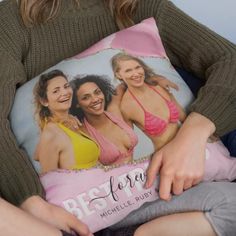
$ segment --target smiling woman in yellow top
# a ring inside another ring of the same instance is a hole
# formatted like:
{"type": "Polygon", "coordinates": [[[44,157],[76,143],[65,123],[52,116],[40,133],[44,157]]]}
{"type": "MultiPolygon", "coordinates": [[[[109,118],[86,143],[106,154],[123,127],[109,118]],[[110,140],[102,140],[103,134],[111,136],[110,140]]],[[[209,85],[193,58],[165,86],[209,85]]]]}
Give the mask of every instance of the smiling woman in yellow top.
{"type": "Polygon", "coordinates": [[[69,109],[71,105],[73,91],[72,90],[66,76],[60,70],[54,70],[41,76],[34,90],[36,108],[37,106],[36,112],[41,130],[40,139],[35,152],[35,159],[39,161],[41,166],[41,172],[43,173],[58,169],[79,169],[90,168],[96,165],[100,151],[96,142],[80,130],[81,125],[77,118],[69,114],[69,109]]]}

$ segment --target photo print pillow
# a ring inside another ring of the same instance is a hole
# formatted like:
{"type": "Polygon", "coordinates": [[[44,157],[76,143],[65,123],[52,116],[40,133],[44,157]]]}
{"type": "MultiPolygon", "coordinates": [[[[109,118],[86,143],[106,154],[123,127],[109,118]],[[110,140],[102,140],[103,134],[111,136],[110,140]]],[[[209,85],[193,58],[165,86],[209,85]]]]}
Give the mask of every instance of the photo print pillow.
{"type": "MultiPolygon", "coordinates": [[[[34,96],[34,91],[41,75],[33,79],[18,89],[16,95],[10,118],[11,126],[20,147],[26,151],[36,169],[41,176],[41,180],[46,192],[47,200],[66,209],[87,224],[92,232],[108,227],[118,222],[134,210],[140,207],[143,203],[157,199],[158,195],[156,191],[157,183],[150,189],[144,189],[145,177],[150,155],[161,146],[155,142],[155,137],[162,134],[170,121],[177,127],[181,115],[177,107],[169,98],[175,97],[181,107],[186,108],[193,100],[193,96],[190,90],[171,64],[166,54],[159,35],[155,20],[151,17],[134,26],[108,36],[80,54],[62,61],[49,69],[42,74],[57,70],[61,70],[72,84],[72,88],[68,86],[63,77],[47,84],[52,87],[52,98],[56,96],[58,90],[63,90],[66,95],[54,103],[65,108],[71,102],[73,107],[72,90],[78,85],[75,80],[86,80],[88,76],[98,80],[103,77],[116,88],[120,84],[126,84],[122,88],[122,95],[116,108],[104,111],[105,116],[114,127],[110,132],[114,137],[106,130],[101,132],[95,129],[98,119],[90,123],[93,117],[100,114],[100,110],[110,108],[104,103],[114,98],[108,95],[93,82],[85,83],[73,94],[78,101],[74,105],[74,110],[70,110],[73,114],[68,122],[52,118],[45,119],[41,131],[35,116],[36,106],[34,96]],[[69,145],[70,163],[65,159],[58,160],[58,168],[50,169],[50,165],[55,162],[56,155],[62,155],[60,151],[52,148],[58,137],[62,137],[62,146],[66,149],[69,145]],[[161,116],[166,117],[166,121],[148,111],[153,108],[152,104],[155,95],[165,108],[161,116]],[[58,132],[48,145],[40,145],[45,136],[43,132],[45,126],[58,132]],[[151,99],[146,100],[135,90],[144,85],[150,93],[151,99]],[[179,90],[172,88],[170,84],[161,84],[166,79],[178,86],[179,90]],[[82,124],[76,123],[77,109],[82,111],[82,118],[78,115],[82,124]],[[43,161],[37,160],[36,156],[39,151],[45,154],[43,161]],[[68,166],[77,161],[82,167],[75,168],[74,164],[72,168],[61,167],[68,166]],[[82,164],[87,161],[93,160],[97,156],[92,166],[82,164]],[[153,119],[158,121],[158,126],[153,129],[153,119]],[[76,128],[83,131],[76,133],[73,128],[76,128]],[[131,157],[134,162],[126,164],[131,157]],[[143,123],[137,119],[146,119],[143,123]],[[55,90],[54,83],[59,83],[55,90]],[[68,140],[74,144],[67,145],[68,140]],[[120,135],[120,140],[114,138],[120,135]],[[119,146],[119,140],[123,145],[119,146]],[[119,158],[115,157],[116,152],[119,158]],[[118,114],[113,114],[114,110],[118,114]]],[[[48,109],[53,108],[53,100],[49,99],[41,99],[40,104],[48,109]]],[[[46,91],[50,92],[49,86],[46,91]]]]}

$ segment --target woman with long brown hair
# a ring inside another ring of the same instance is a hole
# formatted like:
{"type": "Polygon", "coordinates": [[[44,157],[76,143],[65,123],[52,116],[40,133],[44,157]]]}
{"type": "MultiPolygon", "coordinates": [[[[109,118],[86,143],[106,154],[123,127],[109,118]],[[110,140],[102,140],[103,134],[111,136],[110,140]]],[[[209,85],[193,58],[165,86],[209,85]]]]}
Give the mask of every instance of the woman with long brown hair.
{"type": "Polygon", "coordinates": [[[81,124],[77,118],[68,113],[72,102],[73,91],[65,74],[59,70],[53,70],[40,76],[39,80],[35,87],[34,92],[36,111],[36,116],[41,130],[39,142],[36,148],[34,159],[40,162],[41,168],[41,173],[45,173],[51,171],[59,169],[75,169],[73,170],[88,169],[94,167],[97,165],[100,152],[98,144],[81,130],[81,124]]]}
{"type": "MultiPolygon", "coordinates": [[[[169,1],[165,0],[109,0],[105,1],[97,0],[3,0],[0,4],[0,85],[1,103],[0,136],[1,180],[0,190],[2,197],[10,202],[23,208],[31,214],[45,221],[69,232],[72,227],[71,221],[63,217],[50,205],[43,200],[44,192],[37,175],[25,153],[17,147],[15,139],[11,132],[8,119],[16,88],[28,81],[51,66],[66,58],[79,53],[104,37],[110,34],[139,22],[147,17],[154,17],[157,22],[164,46],[173,65],[178,66],[204,79],[206,82],[197,99],[191,107],[192,113],[188,116],[180,130],[179,135],[172,140],[173,145],[166,148],[165,159],[180,159],[181,166],[175,169],[170,165],[162,175],[162,186],[166,186],[160,193],[161,198],[168,199],[170,191],[177,194],[199,182],[203,173],[203,168],[197,168],[204,158],[202,151],[208,137],[213,133],[222,135],[236,128],[235,119],[235,75],[236,67],[234,62],[236,57],[236,49],[234,45],[199,24],[184,14],[169,1]],[[175,146],[188,147],[179,151],[175,146]],[[190,148],[195,143],[195,149],[190,148]]],[[[217,207],[228,206],[220,216],[214,218],[214,214],[208,213],[208,222],[202,213],[199,217],[208,227],[210,221],[217,234],[229,234],[236,231],[234,218],[228,222],[229,212],[235,214],[236,210],[229,206],[236,205],[234,200],[230,196],[235,195],[233,186],[226,183],[200,185],[183,193],[178,199],[184,199],[189,191],[193,191],[192,196],[197,198],[199,192],[204,190],[208,193],[222,192],[227,193],[226,198],[231,203],[217,205],[217,207]]],[[[157,166],[164,165],[160,160],[153,159],[151,176],[156,175],[157,166]]],[[[166,228],[171,229],[171,221],[166,220],[166,228]]],[[[206,208],[195,207],[204,213],[206,208]]],[[[222,210],[217,210],[218,214],[222,210]]],[[[182,223],[186,222],[182,219],[182,223]]]]}

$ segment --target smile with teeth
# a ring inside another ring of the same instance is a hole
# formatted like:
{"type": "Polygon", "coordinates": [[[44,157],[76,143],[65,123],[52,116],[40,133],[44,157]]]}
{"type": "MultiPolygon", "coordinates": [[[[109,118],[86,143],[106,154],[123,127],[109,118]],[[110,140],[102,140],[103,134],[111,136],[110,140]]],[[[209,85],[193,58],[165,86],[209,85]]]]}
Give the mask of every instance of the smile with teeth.
{"type": "Polygon", "coordinates": [[[90,106],[91,109],[98,110],[102,108],[103,101],[102,103],[102,101],[98,101],[100,102],[97,102],[90,106]]]}
{"type": "Polygon", "coordinates": [[[70,97],[66,97],[68,98],[65,98],[61,100],[57,101],[60,103],[65,103],[69,101],[70,101],[70,97]]]}
{"type": "Polygon", "coordinates": [[[132,80],[134,81],[138,81],[138,82],[144,78],[141,76],[137,76],[139,77],[133,77],[132,80]]]}

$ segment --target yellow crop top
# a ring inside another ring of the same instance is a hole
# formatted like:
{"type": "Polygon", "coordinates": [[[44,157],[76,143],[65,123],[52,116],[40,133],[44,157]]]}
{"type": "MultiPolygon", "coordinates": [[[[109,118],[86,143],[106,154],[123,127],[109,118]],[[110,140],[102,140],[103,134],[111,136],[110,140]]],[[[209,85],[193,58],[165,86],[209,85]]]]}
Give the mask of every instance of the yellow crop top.
{"type": "Polygon", "coordinates": [[[58,123],[59,127],[70,137],[72,144],[74,152],[75,161],[76,163],[74,167],[71,169],[87,169],[93,167],[97,164],[98,158],[100,154],[100,151],[99,147],[95,141],[94,141],[87,135],[81,131],[77,133],[68,128],[62,124],[58,123]]]}

